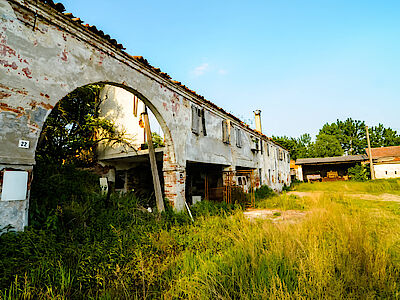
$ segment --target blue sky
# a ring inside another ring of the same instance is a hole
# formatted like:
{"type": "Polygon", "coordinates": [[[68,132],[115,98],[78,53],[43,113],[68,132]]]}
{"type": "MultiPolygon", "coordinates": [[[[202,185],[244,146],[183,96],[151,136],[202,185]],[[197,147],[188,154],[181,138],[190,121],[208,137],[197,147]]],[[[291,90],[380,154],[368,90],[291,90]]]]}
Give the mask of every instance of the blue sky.
{"type": "Polygon", "coordinates": [[[324,123],[350,117],[366,121],[370,127],[381,123],[400,132],[400,1],[281,0],[249,1],[140,1],[62,0],[67,10],[85,22],[96,26],[125,46],[131,55],[142,55],[152,64],[221,107],[246,121],[253,120],[253,110],[262,109],[263,132],[268,135],[286,135],[296,137],[303,133],[315,135],[324,123]]]}

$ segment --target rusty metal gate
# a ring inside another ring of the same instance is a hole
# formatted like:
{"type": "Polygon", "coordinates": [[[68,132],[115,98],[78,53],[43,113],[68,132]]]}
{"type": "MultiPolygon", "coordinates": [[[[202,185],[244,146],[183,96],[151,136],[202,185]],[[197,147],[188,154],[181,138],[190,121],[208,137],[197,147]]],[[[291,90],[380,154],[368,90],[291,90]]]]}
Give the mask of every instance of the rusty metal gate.
{"type": "Polygon", "coordinates": [[[209,178],[210,177],[206,176],[205,181],[205,199],[229,203],[238,203],[246,206],[247,207],[255,207],[255,186],[256,188],[255,171],[253,170],[238,170],[236,171],[222,171],[223,182],[223,186],[218,187],[210,188],[209,178]]]}

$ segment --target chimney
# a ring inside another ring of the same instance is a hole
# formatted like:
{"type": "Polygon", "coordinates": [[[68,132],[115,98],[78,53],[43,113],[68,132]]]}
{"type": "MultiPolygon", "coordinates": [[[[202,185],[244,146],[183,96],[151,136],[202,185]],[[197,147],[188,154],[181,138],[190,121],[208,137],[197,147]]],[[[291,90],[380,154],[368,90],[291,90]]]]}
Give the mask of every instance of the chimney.
{"type": "Polygon", "coordinates": [[[256,110],[254,111],[255,117],[255,125],[256,129],[254,129],[260,133],[262,133],[261,120],[261,110],[256,110]]]}

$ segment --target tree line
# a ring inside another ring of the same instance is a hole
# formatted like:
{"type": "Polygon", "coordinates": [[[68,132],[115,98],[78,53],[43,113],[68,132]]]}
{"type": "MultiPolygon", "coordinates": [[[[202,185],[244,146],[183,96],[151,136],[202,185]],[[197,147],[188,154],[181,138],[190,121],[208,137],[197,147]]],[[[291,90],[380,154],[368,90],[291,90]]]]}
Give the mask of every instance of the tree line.
{"type": "MultiPolygon", "coordinates": [[[[289,150],[292,159],[318,157],[326,157],[346,155],[350,155],[365,154],[365,149],[367,148],[366,125],[364,121],[349,118],[344,121],[338,120],[336,122],[324,124],[316,136],[315,141],[312,141],[310,134],[306,133],[297,138],[285,136],[272,136],[273,140],[289,150]]],[[[390,128],[386,128],[383,124],[369,128],[371,147],[400,146],[400,135],[394,130],[390,128]]]]}

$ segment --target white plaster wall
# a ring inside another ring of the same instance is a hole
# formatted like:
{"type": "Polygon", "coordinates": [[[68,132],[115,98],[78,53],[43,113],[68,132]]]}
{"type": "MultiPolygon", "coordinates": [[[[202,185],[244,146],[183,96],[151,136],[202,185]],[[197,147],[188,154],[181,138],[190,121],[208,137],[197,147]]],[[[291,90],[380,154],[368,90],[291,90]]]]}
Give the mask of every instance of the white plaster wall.
{"type": "Polygon", "coordinates": [[[138,103],[137,116],[134,115],[134,95],[124,89],[108,85],[106,85],[102,90],[100,96],[102,100],[100,108],[100,116],[112,121],[114,123],[117,130],[125,133],[125,138],[129,142],[133,149],[127,145],[115,144],[103,144],[99,146],[99,159],[109,158],[115,155],[123,153],[135,153],[134,149],[138,149],[141,144],[145,143],[144,136],[144,129],[139,126],[140,115],[144,110],[144,103],[139,100],[138,103]]]}
{"type": "Polygon", "coordinates": [[[400,176],[400,163],[395,163],[397,164],[375,164],[374,166],[375,176],[377,179],[394,178],[399,178],[400,176]]]}

